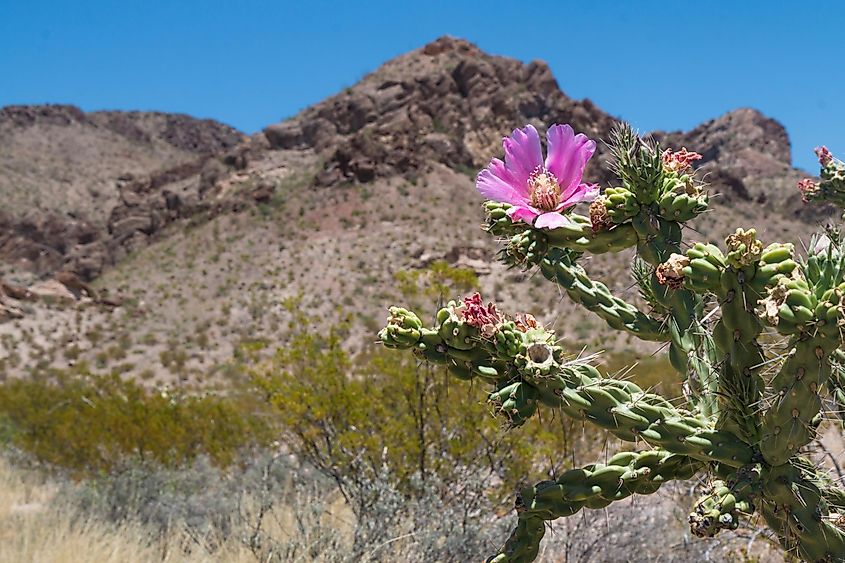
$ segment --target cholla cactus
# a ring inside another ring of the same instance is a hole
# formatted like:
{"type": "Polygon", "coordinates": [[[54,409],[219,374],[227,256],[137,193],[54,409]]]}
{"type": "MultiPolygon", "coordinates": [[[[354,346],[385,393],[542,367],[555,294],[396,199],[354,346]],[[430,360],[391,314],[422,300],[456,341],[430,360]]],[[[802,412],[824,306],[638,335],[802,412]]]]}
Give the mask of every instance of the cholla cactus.
{"type": "MultiPolygon", "coordinates": [[[[505,241],[500,256],[510,267],[534,268],[614,329],[667,345],[669,360],[684,382],[686,404],[682,408],[627,381],[606,376],[589,362],[569,356],[555,336],[529,315],[508,316],[476,295],[449,304],[437,313],[435,326],[427,329],[413,312],[394,307],[380,337],[387,347],[413,349],[421,358],[445,365],[458,379],[486,381],[491,387],[487,401],[509,427],[518,427],[543,407],[595,424],[631,444],[632,450],[616,454],[604,464],[587,465],[517,493],[518,525],[492,562],[525,563],[536,558],[546,521],[575,514],[582,508],[601,508],[633,494],[651,494],[668,481],[709,473],[713,489],[693,505],[689,520],[693,534],[710,537],[724,529],[735,529],[743,516],[758,511],[788,552],[812,562],[845,560],[845,493],[801,453],[817,434],[824,396],[842,406],[845,384],[842,327],[845,323],[845,258],[837,231],[813,238],[807,258],[797,262],[792,244],[759,242],[754,229],[738,229],[721,247],[701,242],[682,248],[682,225],[707,209],[708,199],[692,168],[697,153],[662,151],[623,125],[614,132],[612,144],[620,185],[602,192],[581,180],[596,144],[566,126],[554,126],[548,132],[548,156],[543,160],[538,132],[529,125],[505,140],[505,162],[495,159],[478,177],[478,188],[486,197],[487,231],[505,241]],[[650,309],[643,310],[613,294],[606,285],[590,278],[578,262],[582,255],[621,251],[635,246],[638,258],[633,274],[650,309]],[[589,218],[572,212],[573,204],[592,200],[589,218]]],[[[845,206],[845,166],[821,148],[822,182],[801,181],[803,196],[845,206]]]]}

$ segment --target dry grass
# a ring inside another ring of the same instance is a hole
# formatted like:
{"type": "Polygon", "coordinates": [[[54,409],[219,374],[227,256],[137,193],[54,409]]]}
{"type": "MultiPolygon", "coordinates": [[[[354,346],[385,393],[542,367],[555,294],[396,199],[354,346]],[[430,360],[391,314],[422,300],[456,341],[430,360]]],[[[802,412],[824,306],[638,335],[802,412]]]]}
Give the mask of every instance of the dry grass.
{"type": "MultiPolygon", "coordinates": [[[[431,545],[450,540],[429,536],[432,521],[448,516],[438,513],[429,514],[426,521],[412,523],[403,512],[394,512],[388,524],[392,530],[388,539],[371,542],[353,557],[352,542],[355,519],[337,495],[316,518],[308,509],[315,497],[292,496],[288,502],[276,505],[258,519],[259,505],[238,507],[252,523],[225,537],[200,539],[179,528],[161,537],[148,528],[131,524],[113,525],[90,516],[86,517],[56,496],[57,487],[37,474],[12,467],[0,457],[0,563],[124,563],[213,562],[236,563],[282,562],[291,563],[368,563],[402,561],[408,563],[452,563],[483,559],[484,554],[454,546],[462,553],[442,552],[432,557],[431,545]],[[262,540],[250,550],[249,539],[260,519],[262,540]]],[[[607,511],[587,511],[557,522],[544,541],[538,563],[571,562],[612,562],[624,560],[635,562],[733,561],[739,563],[784,561],[777,550],[749,529],[710,540],[691,540],[685,531],[683,506],[689,502],[682,483],[648,499],[640,497],[615,504],[607,511]]],[[[507,534],[491,521],[488,525],[493,539],[481,551],[492,553],[507,534]]]]}
{"type": "Polygon", "coordinates": [[[35,563],[67,563],[85,561],[108,563],[135,561],[140,563],[175,559],[165,559],[150,545],[142,530],[127,526],[117,529],[96,521],[74,521],[67,512],[51,506],[55,491],[55,487],[36,476],[11,467],[7,462],[0,460],[0,546],[0,563],[19,563],[25,561],[35,563]]]}
{"type": "MultiPolygon", "coordinates": [[[[166,563],[170,562],[191,563],[209,562],[254,563],[261,558],[235,536],[221,542],[213,552],[197,544],[197,539],[176,529],[166,537],[157,537],[141,525],[123,524],[116,526],[92,517],[86,517],[56,499],[57,486],[37,474],[14,467],[0,457],[0,563],[166,563]]],[[[323,543],[322,526],[302,526],[297,512],[289,506],[281,506],[265,516],[263,523],[265,533],[282,541],[294,541],[305,548],[323,543]]],[[[348,541],[353,517],[338,499],[323,521],[326,528],[336,532],[341,540],[348,541]]],[[[284,561],[332,561],[322,555],[311,557],[301,553],[284,561]]],[[[249,515],[256,516],[259,507],[243,507],[249,515]]]]}

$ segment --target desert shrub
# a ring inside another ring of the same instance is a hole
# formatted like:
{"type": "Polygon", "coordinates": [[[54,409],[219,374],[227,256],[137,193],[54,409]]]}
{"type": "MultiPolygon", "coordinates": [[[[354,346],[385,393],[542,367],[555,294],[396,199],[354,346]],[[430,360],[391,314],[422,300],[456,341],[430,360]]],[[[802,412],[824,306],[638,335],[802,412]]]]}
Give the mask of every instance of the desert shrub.
{"type": "MultiPolygon", "coordinates": [[[[320,329],[295,299],[284,304],[291,318],[288,339],[271,359],[249,370],[252,382],[275,411],[284,440],[301,458],[332,478],[360,516],[371,511],[382,499],[365,491],[389,467],[393,486],[410,498],[416,496],[433,480],[443,485],[440,498],[468,495],[466,487],[453,487],[455,482],[478,483],[478,491],[511,493],[516,483],[516,476],[533,470],[550,458],[551,452],[572,451],[571,433],[557,425],[528,424],[519,434],[506,432],[471,391],[453,385],[444,369],[416,361],[413,357],[390,354],[378,345],[353,358],[342,346],[346,326],[340,321],[330,330],[320,329]]],[[[427,303],[433,310],[445,294],[466,292],[477,287],[479,281],[472,269],[456,268],[437,260],[426,268],[397,273],[396,277],[403,294],[414,303],[427,303]]],[[[477,505],[467,502],[464,509],[471,511],[477,505]]],[[[544,467],[554,473],[555,467],[544,467]]]]}
{"type": "Polygon", "coordinates": [[[175,466],[204,453],[216,464],[226,465],[235,460],[239,451],[271,442],[275,435],[266,420],[252,412],[256,404],[241,396],[192,395],[178,392],[151,391],[134,382],[114,376],[76,375],[61,372],[50,377],[43,376],[5,381],[0,387],[0,419],[11,444],[42,461],[82,475],[109,470],[129,458],[175,466]]]}
{"type": "Polygon", "coordinates": [[[394,276],[398,287],[404,297],[416,305],[429,305],[434,300],[440,300],[449,295],[460,295],[479,288],[479,283],[477,275],[473,269],[450,266],[445,260],[436,260],[424,268],[398,271],[394,276]]]}
{"type": "Polygon", "coordinates": [[[550,452],[571,449],[566,428],[553,430],[529,423],[520,434],[506,432],[488,412],[488,406],[465,390],[451,384],[445,370],[416,362],[413,358],[389,355],[379,348],[353,359],[341,345],[341,340],[333,331],[323,332],[311,326],[304,314],[296,314],[293,332],[286,346],[279,348],[272,359],[250,370],[252,381],[275,411],[284,440],[301,457],[332,478],[348,498],[360,503],[353,508],[357,515],[369,511],[378,500],[358,492],[389,466],[396,488],[413,497],[418,484],[433,478],[444,485],[443,496],[464,494],[466,489],[451,487],[456,481],[476,483],[485,491],[512,490],[516,477],[549,457],[550,452]]]}
{"type": "Polygon", "coordinates": [[[406,560],[454,562],[470,561],[479,550],[489,548],[495,533],[502,533],[506,523],[477,510],[467,515],[463,500],[442,498],[442,484],[432,477],[425,484],[413,477],[418,494],[411,500],[394,486],[395,480],[386,466],[374,480],[365,480],[359,492],[382,501],[358,518],[349,514],[331,481],[290,456],[267,452],[246,462],[235,471],[220,469],[203,456],[180,468],[163,468],[154,464],[132,464],[82,483],[67,483],[60,491],[59,502],[80,520],[96,518],[118,527],[140,524],[147,530],[153,543],[171,552],[212,555],[215,560],[227,560],[234,542],[260,562],[314,561],[340,563],[406,560]]]}

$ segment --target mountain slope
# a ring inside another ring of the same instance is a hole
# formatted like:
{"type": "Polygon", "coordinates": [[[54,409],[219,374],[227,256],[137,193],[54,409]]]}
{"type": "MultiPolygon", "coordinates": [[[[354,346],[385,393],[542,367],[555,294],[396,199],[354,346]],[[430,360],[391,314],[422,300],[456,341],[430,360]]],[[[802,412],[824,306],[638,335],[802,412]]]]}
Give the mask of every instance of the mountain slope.
{"type": "Polygon", "coordinates": [[[85,113],[73,106],[10,106],[0,109],[0,239],[0,257],[11,262],[19,261],[23,267],[39,273],[47,273],[63,266],[64,258],[76,244],[87,244],[104,236],[111,210],[119,203],[118,179],[136,175],[142,175],[191,163],[225,151],[243,140],[243,135],[228,126],[209,120],[201,120],[183,115],[148,112],[101,112],[85,113]]]}

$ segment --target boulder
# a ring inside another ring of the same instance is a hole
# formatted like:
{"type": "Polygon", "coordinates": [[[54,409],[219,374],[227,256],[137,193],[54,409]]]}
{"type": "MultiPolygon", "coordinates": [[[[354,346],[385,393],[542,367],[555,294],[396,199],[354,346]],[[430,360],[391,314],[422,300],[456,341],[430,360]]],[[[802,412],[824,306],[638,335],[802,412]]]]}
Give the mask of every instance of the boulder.
{"type": "Polygon", "coordinates": [[[77,302],[77,297],[62,283],[54,279],[44,281],[40,282],[28,288],[30,292],[37,300],[49,303],[60,304],[71,304],[77,302]]]}

